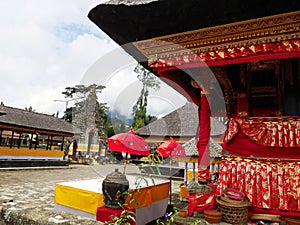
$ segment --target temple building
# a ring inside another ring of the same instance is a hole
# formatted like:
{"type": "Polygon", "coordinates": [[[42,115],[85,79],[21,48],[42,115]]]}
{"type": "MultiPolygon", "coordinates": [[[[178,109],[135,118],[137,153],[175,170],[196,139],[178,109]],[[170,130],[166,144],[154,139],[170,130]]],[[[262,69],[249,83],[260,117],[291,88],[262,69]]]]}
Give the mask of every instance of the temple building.
{"type": "Polygon", "coordinates": [[[300,96],[299,92],[300,82],[300,6],[299,0],[254,0],[250,1],[230,0],[226,1],[210,0],[146,0],[142,1],[126,0],[113,0],[97,6],[90,11],[88,16],[93,22],[147,69],[152,72],[198,106],[199,130],[199,142],[197,143],[200,161],[207,156],[207,149],[210,133],[210,116],[227,116],[228,122],[222,147],[230,156],[223,156],[219,176],[217,194],[222,195],[227,188],[234,188],[244,192],[250,202],[250,211],[255,212],[273,213],[285,216],[300,215],[300,184],[298,180],[300,173],[300,96]]]}

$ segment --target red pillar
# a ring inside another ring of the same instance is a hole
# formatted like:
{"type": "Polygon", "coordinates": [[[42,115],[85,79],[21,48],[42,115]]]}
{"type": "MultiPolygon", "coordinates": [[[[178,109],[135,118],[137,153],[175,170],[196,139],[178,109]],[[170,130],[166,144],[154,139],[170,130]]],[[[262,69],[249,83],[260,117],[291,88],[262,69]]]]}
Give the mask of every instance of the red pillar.
{"type": "Polygon", "coordinates": [[[202,93],[201,94],[201,98],[198,111],[199,121],[198,135],[198,140],[197,145],[199,157],[198,158],[198,181],[203,182],[208,182],[209,180],[210,155],[209,144],[211,127],[210,126],[210,118],[211,114],[209,102],[209,97],[202,93]]]}

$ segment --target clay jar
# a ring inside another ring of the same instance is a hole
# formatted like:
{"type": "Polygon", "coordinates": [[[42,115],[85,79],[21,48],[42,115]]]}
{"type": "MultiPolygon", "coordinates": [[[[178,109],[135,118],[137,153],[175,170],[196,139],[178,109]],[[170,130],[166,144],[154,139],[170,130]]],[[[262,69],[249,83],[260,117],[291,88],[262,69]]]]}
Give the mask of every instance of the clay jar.
{"type": "Polygon", "coordinates": [[[179,211],[179,216],[184,217],[184,219],[187,215],[187,211],[182,209],[182,210],[179,211]]]}
{"type": "Polygon", "coordinates": [[[107,175],[102,184],[102,190],[104,199],[104,203],[106,207],[113,208],[121,208],[125,201],[125,197],[127,197],[123,194],[128,191],[129,187],[129,182],[124,174],[123,174],[117,169],[115,169],[115,171],[107,175]]]}
{"type": "Polygon", "coordinates": [[[213,224],[217,224],[221,222],[222,214],[222,212],[219,212],[215,210],[204,210],[204,217],[207,222],[213,224]]]}

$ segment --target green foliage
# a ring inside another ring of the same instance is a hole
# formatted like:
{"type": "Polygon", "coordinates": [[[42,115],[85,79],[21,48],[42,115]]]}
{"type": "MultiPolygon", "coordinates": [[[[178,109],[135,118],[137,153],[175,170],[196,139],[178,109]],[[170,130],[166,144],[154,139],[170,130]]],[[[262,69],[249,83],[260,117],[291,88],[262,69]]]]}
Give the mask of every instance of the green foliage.
{"type": "MultiPolygon", "coordinates": [[[[129,191],[124,192],[123,194],[129,198],[127,205],[126,203],[120,206],[123,210],[119,217],[116,216],[112,216],[111,220],[106,222],[105,224],[110,225],[130,225],[130,221],[135,221],[135,214],[130,206],[130,204],[135,203],[137,206],[138,204],[137,200],[134,197],[135,193],[141,193],[140,184],[144,181],[148,187],[150,185],[155,185],[155,180],[153,176],[153,174],[149,174],[152,184],[149,184],[149,181],[142,175],[137,176],[135,183],[136,189],[129,191]]],[[[178,214],[178,210],[176,208],[174,211],[166,214],[164,220],[160,219],[159,219],[155,222],[159,225],[170,224],[168,225],[174,224],[174,215],[178,214]]],[[[157,163],[161,162],[161,159],[155,154],[151,154],[147,156],[147,161],[151,164],[155,165],[155,167],[158,171],[158,174],[161,174],[158,166],[157,163]]],[[[149,165],[150,164],[141,164],[141,167],[149,165]]]]}
{"type": "Polygon", "coordinates": [[[73,108],[74,107],[71,107],[67,108],[65,112],[63,113],[65,113],[64,117],[65,121],[69,122],[70,124],[72,122],[73,108]]]}
{"type": "Polygon", "coordinates": [[[142,181],[146,181],[148,185],[148,181],[142,176],[138,176],[136,179],[135,183],[136,187],[134,190],[127,191],[123,193],[124,197],[129,199],[128,202],[129,203],[119,204],[120,208],[122,208],[123,209],[119,217],[114,215],[113,214],[111,220],[106,222],[105,224],[110,225],[130,225],[130,222],[134,221],[135,223],[135,213],[132,207],[129,206],[134,203],[137,205],[139,204],[135,198],[134,197],[135,194],[138,193],[140,194],[141,193],[141,189],[139,188],[142,181]]]}
{"type": "MultiPolygon", "coordinates": [[[[135,203],[137,206],[138,204],[137,200],[134,197],[135,193],[141,193],[141,189],[139,189],[141,182],[144,180],[147,186],[151,185],[155,185],[155,180],[153,174],[161,174],[158,164],[161,162],[161,157],[159,157],[157,153],[147,155],[146,163],[141,164],[141,172],[144,173],[143,167],[149,166],[149,164],[153,166],[151,168],[155,168],[156,172],[153,169],[153,173],[148,175],[151,179],[152,184],[149,184],[149,182],[143,175],[137,176],[135,183],[136,189],[122,193],[129,198],[128,203],[120,206],[123,210],[119,217],[115,216],[112,216],[111,220],[104,224],[111,225],[130,225],[130,221],[135,221],[135,214],[129,204],[135,203]]],[[[170,225],[175,224],[175,216],[177,216],[179,212],[179,209],[175,208],[173,210],[165,213],[164,217],[156,220],[156,225],[170,225]]],[[[208,225],[209,223],[203,219],[196,219],[192,222],[188,224],[192,225],[208,225]]]]}
{"type": "Polygon", "coordinates": [[[147,125],[152,121],[157,119],[157,117],[149,115],[147,115],[147,109],[148,101],[147,103],[150,88],[157,90],[160,88],[160,83],[158,78],[143,67],[139,64],[135,67],[134,72],[138,73],[137,77],[142,83],[143,86],[139,97],[136,103],[133,107],[132,114],[134,116],[133,119],[132,127],[136,130],[147,125]]]}
{"type": "Polygon", "coordinates": [[[156,222],[158,225],[170,225],[175,224],[174,221],[175,223],[174,215],[177,215],[179,210],[178,209],[174,209],[174,211],[172,212],[167,212],[165,215],[164,220],[160,219],[157,219],[156,222]]]}
{"type": "Polygon", "coordinates": [[[201,220],[196,220],[191,223],[191,225],[209,225],[209,224],[206,220],[200,219],[201,220]]]}
{"type": "Polygon", "coordinates": [[[149,88],[153,88],[154,90],[158,90],[160,87],[160,83],[158,78],[153,74],[146,69],[140,64],[136,64],[138,65],[134,68],[134,72],[136,72],[138,74],[137,77],[143,84],[143,86],[145,86],[149,88]]]}
{"type": "Polygon", "coordinates": [[[64,92],[61,93],[67,98],[71,98],[70,102],[72,100],[76,101],[74,107],[70,107],[66,109],[64,117],[67,122],[74,122],[74,118],[76,117],[76,125],[79,129],[83,130],[90,124],[94,123],[98,131],[98,137],[105,139],[107,135],[106,125],[109,121],[107,113],[109,108],[108,109],[107,103],[99,103],[98,100],[97,93],[101,93],[105,86],[92,84],[88,86],[81,85],[77,85],[74,87],[66,87],[64,92]]]}
{"type": "Polygon", "coordinates": [[[130,225],[130,222],[133,221],[135,222],[135,213],[129,209],[124,206],[122,206],[122,210],[123,209],[119,217],[118,217],[114,215],[111,216],[111,220],[106,222],[105,223],[105,224],[110,225],[130,225]]]}
{"type": "Polygon", "coordinates": [[[75,85],[75,87],[66,87],[64,92],[61,93],[66,97],[64,98],[72,98],[74,97],[85,98],[87,94],[94,90],[97,92],[101,92],[105,87],[105,86],[93,84],[92,84],[88,86],[82,85],[75,85]]]}

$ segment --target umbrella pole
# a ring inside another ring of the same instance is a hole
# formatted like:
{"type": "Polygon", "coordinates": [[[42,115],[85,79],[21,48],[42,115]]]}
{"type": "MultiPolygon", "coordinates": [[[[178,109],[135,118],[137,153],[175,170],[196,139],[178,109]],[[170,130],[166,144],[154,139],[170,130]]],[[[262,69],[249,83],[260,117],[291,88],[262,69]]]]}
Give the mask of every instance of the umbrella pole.
{"type": "Polygon", "coordinates": [[[128,152],[127,151],[125,157],[124,162],[124,166],[123,173],[124,175],[126,170],[127,160],[128,152]]]}
{"type": "Polygon", "coordinates": [[[170,156],[170,193],[169,200],[169,204],[172,205],[172,156],[170,156]]]}

